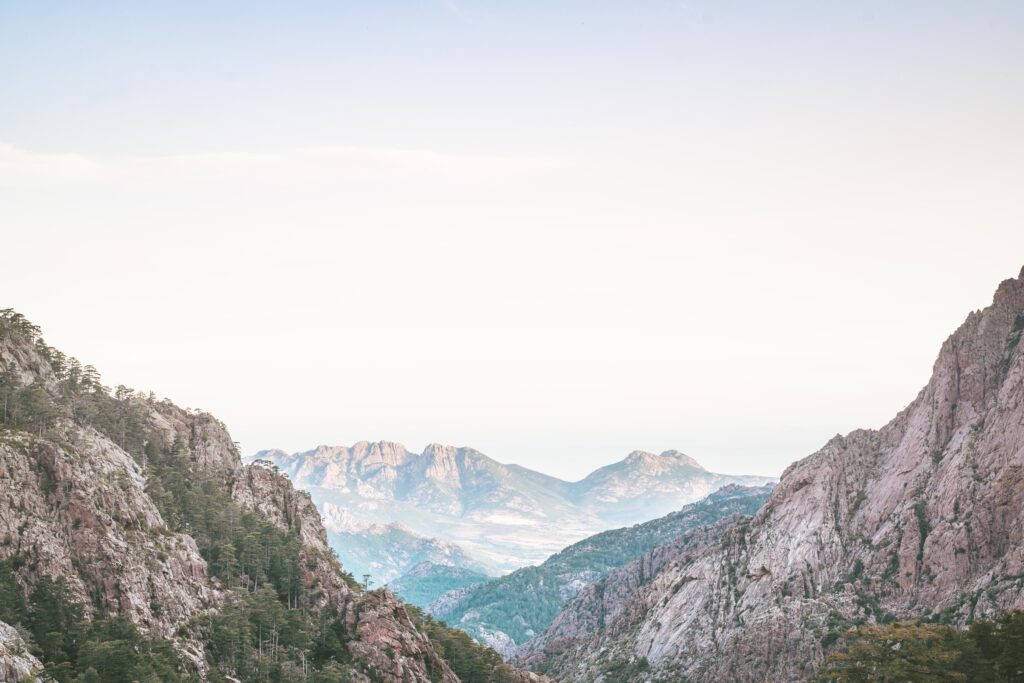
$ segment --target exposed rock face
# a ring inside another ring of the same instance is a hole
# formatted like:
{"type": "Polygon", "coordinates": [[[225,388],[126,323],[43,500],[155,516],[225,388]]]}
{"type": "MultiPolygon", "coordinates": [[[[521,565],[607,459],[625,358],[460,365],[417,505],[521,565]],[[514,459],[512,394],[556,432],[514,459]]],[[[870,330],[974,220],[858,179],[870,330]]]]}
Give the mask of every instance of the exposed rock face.
{"type": "Polygon", "coordinates": [[[525,567],[505,576],[442,596],[427,607],[431,614],[459,627],[508,657],[550,626],[564,604],[591,584],[654,548],[698,527],[740,514],[752,514],[760,508],[771,490],[771,484],[760,487],[742,487],[730,485],[697,502],[685,506],[669,515],[634,526],[607,531],[588,538],[564,549],[536,567],[525,567]]]}
{"type": "Polygon", "coordinates": [[[404,607],[389,592],[382,590],[366,594],[356,608],[356,622],[360,638],[350,646],[355,656],[369,663],[373,669],[382,673],[388,681],[407,682],[436,680],[446,683],[453,683],[459,680],[434,651],[426,637],[418,632],[412,624],[404,607]]]}
{"type": "Polygon", "coordinates": [[[174,443],[176,439],[182,440],[188,447],[188,452],[198,468],[215,476],[226,484],[232,481],[242,463],[239,453],[224,424],[208,413],[183,409],[167,400],[157,402],[150,400],[147,420],[150,426],[162,433],[167,444],[174,443]]]}
{"type": "Polygon", "coordinates": [[[459,680],[435,651],[427,637],[416,629],[401,603],[388,591],[357,593],[340,578],[341,568],[330,554],[322,521],[308,494],[296,490],[286,477],[257,462],[241,468],[232,495],[242,506],[257,513],[284,530],[294,530],[304,542],[302,569],[307,586],[319,590],[322,596],[320,607],[328,603],[340,608],[350,625],[359,636],[348,645],[354,657],[386,680],[407,683],[426,681],[439,681],[454,683],[459,680]]]}
{"type": "Polygon", "coordinates": [[[42,663],[30,653],[25,643],[15,628],[3,622],[0,622],[0,681],[12,683],[19,683],[32,680],[41,675],[43,668],[42,663]]]}
{"type": "MultiPolygon", "coordinates": [[[[334,546],[343,558],[355,535],[371,524],[401,523],[418,536],[458,544],[479,566],[460,561],[461,566],[497,573],[540,562],[566,546],[604,530],[657,518],[731,483],[760,486],[772,478],[722,475],[708,472],[693,459],[674,450],[657,455],[636,450],[621,462],[599,469],[578,483],[566,482],[519,466],[502,464],[473,449],[431,444],[419,455],[394,442],[360,442],[350,447],[321,446],[313,450],[289,455],[279,450],[261,451],[252,457],[275,463],[298,487],[308,490],[327,521],[328,531],[344,539],[334,546]]],[[[375,573],[398,576],[408,567],[382,566],[375,573]]],[[[397,544],[382,550],[381,555],[401,555],[397,544]]]]}
{"type": "MultiPolygon", "coordinates": [[[[902,617],[935,616],[959,624],[1003,610],[1024,608],[1024,351],[1024,271],[1019,278],[1001,283],[989,308],[972,314],[941,348],[930,382],[907,408],[881,430],[863,430],[832,439],[821,451],[789,467],[764,508],[748,523],[736,524],[707,549],[686,548],[644,584],[612,599],[598,633],[588,623],[566,629],[567,614],[547,640],[568,634],[564,650],[538,662],[565,680],[596,681],[609,663],[643,656],[666,681],[684,675],[691,680],[806,680],[817,669],[835,636],[852,623],[891,614],[902,617]]],[[[611,590],[613,578],[577,601],[611,590]]],[[[587,612],[574,603],[566,612],[587,612]]]]}
{"type": "Polygon", "coordinates": [[[284,530],[295,530],[306,547],[327,554],[326,532],[320,516],[307,493],[295,489],[287,479],[271,469],[256,463],[239,469],[232,492],[232,497],[245,508],[254,512],[284,530]]]}
{"type": "Polygon", "coordinates": [[[144,479],[132,457],[92,429],[66,428],[60,441],[32,438],[22,432],[0,431],[0,537],[7,541],[0,549],[0,556],[21,555],[35,568],[33,572],[65,578],[73,594],[89,611],[98,608],[103,614],[123,616],[153,633],[168,638],[195,613],[214,602],[215,594],[207,580],[206,564],[191,537],[170,532],[144,488],[144,479]]]}
{"type": "MultiPolygon", "coordinates": [[[[528,641],[515,651],[514,661],[525,666],[542,666],[549,658],[556,657],[577,643],[610,626],[625,612],[642,615],[648,607],[643,600],[647,586],[669,565],[679,566],[688,562],[715,543],[736,524],[746,518],[739,511],[712,522],[689,530],[676,538],[655,548],[637,559],[609,573],[605,578],[586,585],[563,608],[544,632],[528,641]]],[[[740,507],[749,494],[725,498],[723,508],[727,510],[728,503],[733,503],[734,509],[740,507]]],[[[680,586],[691,578],[684,575],[679,580],[680,586]]],[[[711,497],[719,496],[730,491],[724,490],[711,497]]],[[[759,495],[756,500],[765,500],[759,495]]]]}

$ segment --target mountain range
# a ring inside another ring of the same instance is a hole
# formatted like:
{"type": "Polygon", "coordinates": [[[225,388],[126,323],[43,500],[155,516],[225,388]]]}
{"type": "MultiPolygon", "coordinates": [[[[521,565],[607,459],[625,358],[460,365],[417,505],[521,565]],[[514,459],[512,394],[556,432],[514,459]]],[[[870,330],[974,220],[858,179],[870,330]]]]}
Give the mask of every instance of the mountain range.
{"type": "Polygon", "coordinates": [[[397,442],[360,442],[350,447],[325,446],[292,455],[276,449],[257,452],[247,460],[271,462],[298,487],[309,492],[324,518],[335,549],[344,564],[357,573],[373,573],[385,581],[398,577],[423,559],[438,560],[421,556],[391,563],[387,558],[404,556],[402,550],[383,547],[393,532],[385,532],[386,525],[400,522],[403,530],[419,537],[416,543],[457,544],[473,561],[455,565],[495,575],[540,562],[570,544],[604,530],[658,518],[729,484],[757,486],[773,481],[772,477],[723,475],[708,471],[693,459],[675,450],[656,454],[636,450],[621,461],[596,470],[580,481],[568,482],[516,465],[502,464],[471,448],[431,444],[421,453],[413,453],[397,442]],[[368,543],[380,550],[373,564],[365,562],[358,547],[368,543]]]}

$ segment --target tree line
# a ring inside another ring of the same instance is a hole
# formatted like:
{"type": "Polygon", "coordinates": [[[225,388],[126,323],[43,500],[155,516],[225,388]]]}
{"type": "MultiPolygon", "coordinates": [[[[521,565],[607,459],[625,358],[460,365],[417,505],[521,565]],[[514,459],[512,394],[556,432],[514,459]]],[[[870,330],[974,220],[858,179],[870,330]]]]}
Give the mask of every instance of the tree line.
{"type": "Polygon", "coordinates": [[[824,683],[955,683],[1024,683],[1024,612],[1015,611],[990,620],[977,620],[964,631],[939,623],[904,621],[864,626],[847,632],[843,648],[829,657],[823,672],[818,680],[824,683]]]}

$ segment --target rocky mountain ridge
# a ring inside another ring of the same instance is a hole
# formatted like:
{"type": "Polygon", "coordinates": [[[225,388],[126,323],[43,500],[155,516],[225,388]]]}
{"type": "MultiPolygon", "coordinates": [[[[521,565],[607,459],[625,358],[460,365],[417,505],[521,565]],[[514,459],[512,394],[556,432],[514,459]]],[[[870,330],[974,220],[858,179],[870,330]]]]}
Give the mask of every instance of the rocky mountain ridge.
{"type": "Polygon", "coordinates": [[[835,437],[818,452],[788,467],[766,504],[751,520],[728,525],[717,540],[691,535],[588,588],[569,604],[534,648],[520,659],[565,681],[597,681],[609,671],[633,670],[637,680],[750,681],[808,681],[848,627],[898,618],[924,617],[956,625],[1024,606],[1024,410],[1024,270],[1018,278],[1001,282],[989,307],[972,313],[942,346],[929,381],[913,401],[884,427],[835,437]]]}
{"type": "MultiPolygon", "coordinates": [[[[358,534],[366,525],[399,522],[419,536],[456,544],[493,574],[540,562],[570,544],[604,530],[660,517],[729,484],[760,485],[774,480],[769,477],[722,475],[707,471],[693,459],[675,450],[657,454],[635,451],[621,461],[599,469],[577,482],[563,481],[520,466],[502,464],[473,449],[431,444],[421,453],[413,453],[399,443],[383,442],[359,442],[350,447],[320,446],[310,451],[290,454],[275,449],[258,452],[248,459],[272,462],[298,487],[309,491],[323,515],[332,534],[358,534]]],[[[381,567],[388,576],[401,574],[407,567],[381,567]]],[[[459,564],[477,571],[480,567],[459,564]]]]}

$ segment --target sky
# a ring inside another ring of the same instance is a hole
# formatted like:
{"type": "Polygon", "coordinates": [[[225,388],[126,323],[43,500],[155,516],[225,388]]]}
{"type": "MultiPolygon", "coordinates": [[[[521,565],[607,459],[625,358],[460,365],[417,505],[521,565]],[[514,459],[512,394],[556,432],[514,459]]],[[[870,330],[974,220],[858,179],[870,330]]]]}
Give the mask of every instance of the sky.
{"type": "Polygon", "coordinates": [[[270,446],[292,451],[365,440],[394,440],[420,451],[430,441],[471,446],[495,458],[574,480],[635,450],[681,450],[722,473],[776,474],[838,433],[884,424],[924,386],[939,346],[971,310],[987,306],[999,281],[1019,274],[1024,258],[1024,2],[662,2],[423,0],[404,2],[64,2],[0,0],[0,307],[14,307],[41,326],[48,343],[99,368],[107,385],[126,384],[220,416],[246,454],[270,446]]]}

